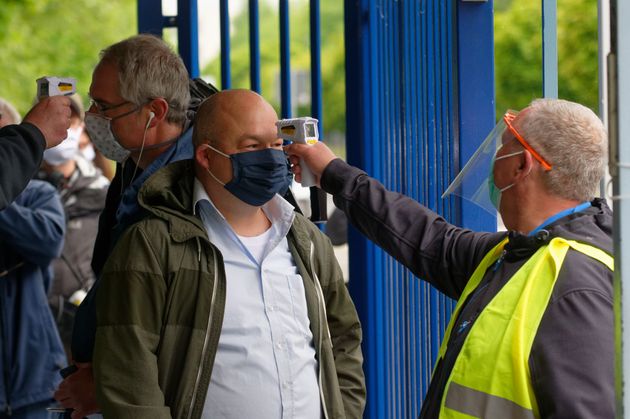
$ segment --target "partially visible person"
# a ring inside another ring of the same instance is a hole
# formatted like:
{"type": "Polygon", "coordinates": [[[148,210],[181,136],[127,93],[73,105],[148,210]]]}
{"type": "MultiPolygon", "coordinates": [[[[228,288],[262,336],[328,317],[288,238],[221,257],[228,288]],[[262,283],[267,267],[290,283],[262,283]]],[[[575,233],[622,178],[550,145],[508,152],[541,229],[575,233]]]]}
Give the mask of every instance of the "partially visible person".
{"type": "Polygon", "coordinates": [[[9,112],[1,110],[0,125],[0,175],[0,210],[10,204],[37,172],[40,166],[44,149],[59,144],[66,136],[70,121],[70,99],[63,96],[56,96],[43,99],[32,108],[20,124],[12,120],[9,112]]]}
{"type": "Polygon", "coordinates": [[[293,179],[275,127],[277,116],[272,106],[256,93],[246,90],[228,90],[213,95],[200,106],[194,125],[195,160],[174,163],[154,174],[140,190],[139,201],[150,215],[124,232],[104,267],[97,296],[98,316],[94,363],[98,399],[105,417],[146,419],[171,418],[239,418],[361,419],[365,402],[365,385],[362,364],[360,323],[329,240],[282,197],[293,179]]]}
{"type": "Polygon", "coordinates": [[[94,273],[91,267],[92,254],[98,226],[98,218],[105,205],[105,199],[109,182],[91,162],[82,157],[79,151],[80,137],[84,131],[83,122],[83,110],[80,97],[76,94],[71,97],[71,125],[68,131],[68,138],[60,144],[45,151],[43,156],[42,171],[44,175],[59,191],[66,218],[66,231],[64,247],[61,256],[53,261],[54,273],[54,280],[48,294],[50,306],[56,321],[61,338],[70,361],[71,357],[70,345],[76,309],[95,281],[94,273]]]}
{"type": "Polygon", "coordinates": [[[53,392],[60,379],[59,371],[66,363],[64,351],[51,313],[49,309],[46,295],[52,279],[51,261],[61,253],[65,225],[63,210],[55,189],[49,183],[32,179],[14,202],[0,212],[0,348],[2,355],[0,359],[0,419],[49,419],[46,407],[52,405],[53,392]]]}
{"type": "Polygon", "coordinates": [[[12,104],[5,99],[0,97],[0,128],[8,125],[17,124],[21,123],[21,117],[19,113],[12,104]]]}
{"type": "MultiPolygon", "coordinates": [[[[577,103],[556,99],[537,99],[519,113],[508,112],[483,143],[449,188],[485,208],[497,209],[509,232],[474,232],[451,224],[410,197],[387,190],[381,183],[339,159],[321,142],[309,148],[296,143],[287,147],[294,164],[302,158],[353,225],[421,278],[458,302],[447,328],[421,412],[421,418],[551,418],[584,419],[615,418],[615,339],[613,301],[612,212],[603,199],[597,198],[607,153],[607,135],[601,120],[589,109],[577,103]]],[[[294,171],[299,181],[301,169],[295,164],[294,171]]]]}
{"type": "Polygon", "coordinates": [[[80,118],[81,126],[78,145],[79,155],[84,159],[93,164],[102,174],[106,178],[110,181],[112,180],[115,174],[115,162],[106,158],[99,150],[95,148],[85,127],[84,120],[84,109],[82,100],[78,94],[70,96],[72,101],[73,115],[75,111],[80,118]]]}
{"type": "Polygon", "coordinates": [[[105,262],[121,234],[131,225],[147,216],[147,211],[138,204],[138,192],[146,180],[159,169],[175,161],[193,158],[192,133],[187,115],[190,98],[188,73],[181,59],[163,40],[151,35],[137,35],[112,45],[102,51],[100,60],[93,72],[89,93],[92,103],[85,116],[86,128],[93,143],[106,157],[119,163],[116,174],[108,190],[105,207],[101,215],[92,260],[92,265],[97,281],[77,310],[71,346],[73,360],[80,369],[62,382],[55,396],[64,407],[74,409],[73,418],[79,418],[98,411],[98,405],[94,396],[94,383],[91,364],[96,328],[95,297],[99,282],[98,278],[105,262]]]}

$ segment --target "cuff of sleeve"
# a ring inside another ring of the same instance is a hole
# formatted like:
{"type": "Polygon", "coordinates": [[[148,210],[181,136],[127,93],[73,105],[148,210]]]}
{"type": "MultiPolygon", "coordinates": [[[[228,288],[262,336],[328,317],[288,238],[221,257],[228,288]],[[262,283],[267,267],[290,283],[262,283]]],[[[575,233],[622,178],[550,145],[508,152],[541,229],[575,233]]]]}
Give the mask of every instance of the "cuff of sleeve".
{"type": "Polygon", "coordinates": [[[350,165],[339,158],[337,158],[330,162],[326,167],[322,175],[320,183],[323,190],[332,195],[338,194],[342,192],[344,185],[353,184],[356,178],[362,175],[366,175],[366,173],[360,169],[350,165]]]}
{"type": "Polygon", "coordinates": [[[46,142],[44,137],[42,133],[39,128],[32,124],[27,122],[22,122],[19,126],[22,130],[26,131],[33,140],[40,148],[42,152],[46,149],[46,142]]]}

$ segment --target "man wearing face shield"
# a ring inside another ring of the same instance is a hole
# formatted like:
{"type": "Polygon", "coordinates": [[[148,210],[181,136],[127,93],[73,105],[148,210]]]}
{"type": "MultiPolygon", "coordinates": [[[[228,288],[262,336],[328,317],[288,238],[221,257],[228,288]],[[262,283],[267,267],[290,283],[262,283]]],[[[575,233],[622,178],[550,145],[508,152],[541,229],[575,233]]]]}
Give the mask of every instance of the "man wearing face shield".
{"type": "Polygon", "coordinates": [[[92,103],[85,115],[85,126],[95,147],[106,157],[119,163],[116,174],[109,188],[104,209],[100,217],[91,265],[98,279],[76,312],[71,348],[74,363],[79,369],[63,381],[55,395],[64,407],[74,409],[73,418],[79,418],[99,410],[95,399],[91,363],[96,325],[95,297],[101,270],[117,240],[128,227],[148,214],[138,205],[137,194],[146,180],[159,169],[173,162],[192,157],[192,134],[187,117],[187,110],[190,100],[188,73],[180,57],[161,39],[150,35],[137,35],[110,46],[101,52],[101,58],[93,72],[89,93],[92,103]]]}
{"type": "MultiPolygon", "coordinates": [[[[508,112],[447,190],[470,200],[487,209],[497,209],[509,231],[505,233],[480,233],[456,227],[414,200],[385,189],[381,183],[336,158],[322,142],[309,148],[294,144],[286,148],[293,162],[304,159],[324,190],[334,195],[335,204],[344,211],[354,226],[424,280],[459,302],[446,332],[421,413],[421,418],[602,418],[615,416],[613,302],[612,213],[604,201],[596,197],[604,168],[607,142],[604,126],[593,112],[578,104],[562,100],[537,99],[519,114],[508,112]]],[[[298,179],[301,168],[293,166],[298,179]]]]}
{"type": "Polygon", "coordinates": [[[170,165],[153,175],[140,190],[139,203],[151,215],[128,229],[119,240],[103,270],[98,293],[98,323],[94,359],[97,394],[105,417],[164,418],[361,418],[365,402],[365,384],[362,370],[361,327],[329,241],[320,231],[281,197],[293,179],[276,129],[277,113],[261,96],[245,89],[219,92],[204,102],[196,115],[194,131],[195,159],[170,165]]]}

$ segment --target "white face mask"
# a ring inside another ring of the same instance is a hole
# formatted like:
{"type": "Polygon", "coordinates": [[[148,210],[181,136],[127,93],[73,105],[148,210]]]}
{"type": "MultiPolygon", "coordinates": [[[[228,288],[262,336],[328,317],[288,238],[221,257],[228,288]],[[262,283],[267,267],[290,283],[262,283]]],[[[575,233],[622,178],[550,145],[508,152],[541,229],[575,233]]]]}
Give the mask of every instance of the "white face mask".
{"type": "Polygon", "coordinates": [[[85,126],[91,140],[98,150],[108,159],[121,163],[125,161],[129,156],[131,152],[119,144],[114,135],[111,129],[111,123],[112,119],[96,113],[86,112],[85,115],[85,126]]]}
{"type": "Polygon", "coordinates": [[[79,150],[80,155],[85,159],[89,161],[93,161],[95,158],[95,152],[94,148],[92,144],[89,144],[79,150]]]}
{"type": "Polygon", "coordinates": [[[83,128],[79,126],[79,127],[67,129],[67,138],[58,145],[44,151],[43,159],[51,166],[57,166],[75,158],[78,153],[79,145],[79,141],[83,128]]]}

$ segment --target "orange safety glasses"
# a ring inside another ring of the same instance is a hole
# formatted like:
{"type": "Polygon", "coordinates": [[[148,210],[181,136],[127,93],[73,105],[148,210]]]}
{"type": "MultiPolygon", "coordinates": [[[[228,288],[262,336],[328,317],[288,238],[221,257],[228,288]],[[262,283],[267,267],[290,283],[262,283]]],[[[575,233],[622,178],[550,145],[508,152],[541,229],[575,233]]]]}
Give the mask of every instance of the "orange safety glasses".
{"type": "Polygon", "coordinates": [[[513,120],[516,118],[516,114],[508,112],[504,115],[503,120],[510,131],[526,150],[528,150],[533,156],[543,167],[547,171],[551,171],[552,167],[542,156],[531,147],[514,127],[512,124],[513,120]]]}

